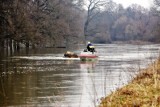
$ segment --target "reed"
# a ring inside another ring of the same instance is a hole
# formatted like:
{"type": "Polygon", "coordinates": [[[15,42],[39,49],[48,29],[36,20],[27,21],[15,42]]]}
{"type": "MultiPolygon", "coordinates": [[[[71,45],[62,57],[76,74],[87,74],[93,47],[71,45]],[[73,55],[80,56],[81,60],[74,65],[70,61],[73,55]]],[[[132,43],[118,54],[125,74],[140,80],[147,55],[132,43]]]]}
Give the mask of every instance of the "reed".
{"type": "Polygon", "coordinates": [[[116,91],[112,93],[108,96],[104,98],[101,98],[101,102],[99,106],[100,107],[160,107],[160,59],[158,60],[152,64],[146,69],[142,70],[141,71],[129,84],[121,88],[116,90],[116,91]]]}

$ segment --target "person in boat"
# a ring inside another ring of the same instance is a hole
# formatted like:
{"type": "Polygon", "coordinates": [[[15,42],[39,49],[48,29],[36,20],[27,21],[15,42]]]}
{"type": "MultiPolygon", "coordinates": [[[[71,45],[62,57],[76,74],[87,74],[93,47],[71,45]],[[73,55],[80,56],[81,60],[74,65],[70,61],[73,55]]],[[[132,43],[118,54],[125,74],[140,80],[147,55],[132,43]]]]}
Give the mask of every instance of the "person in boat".
{"type": "Polygon", "coordinates": [[[88,42],[87,46],[87,50],[93,53],[96,52],[95,49],[95,47],[90,43],[92,42],[88,42]]]}

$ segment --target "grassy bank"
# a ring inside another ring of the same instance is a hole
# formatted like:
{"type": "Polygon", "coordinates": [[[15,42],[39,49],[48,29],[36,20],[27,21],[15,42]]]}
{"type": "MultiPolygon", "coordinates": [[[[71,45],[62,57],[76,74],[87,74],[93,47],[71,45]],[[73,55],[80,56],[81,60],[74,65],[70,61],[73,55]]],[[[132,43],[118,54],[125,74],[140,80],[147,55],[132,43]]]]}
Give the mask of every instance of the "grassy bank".
{"type": "Polygon", "coordinates": [[[108,97],[104,98],[101,99],[101,105],[100,103],[99,107],[160,107],[160,60],[157,61],[146,69],[142,70],[138,76],[133,79],[129,84],[121,88],[114,92],[110,95],[108,97]]]}

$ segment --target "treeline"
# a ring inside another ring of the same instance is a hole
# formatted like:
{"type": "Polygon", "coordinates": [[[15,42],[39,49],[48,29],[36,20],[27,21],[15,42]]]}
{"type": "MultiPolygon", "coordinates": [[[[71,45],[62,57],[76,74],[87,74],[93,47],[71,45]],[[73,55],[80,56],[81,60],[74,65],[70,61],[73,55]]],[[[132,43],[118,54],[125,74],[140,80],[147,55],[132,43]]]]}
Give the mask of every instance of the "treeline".
{"type": "MultiPolygon", "coordinates": [[[[93,21],[90,24],[88,32],[89,37],[87,38],[94,42],[101,43],[110,43],[114,41],[143,41],[156,42],[160,42],[159,29],[159,15],[158,17],[155,13],[155,9],[154,11],[153,8],[150,10],[142,7],[142,6],[134,4],[130,6],[127,8],[122,8],[124,7],[120,4],[117,4],[111,1],[108,4],[95,19],[94,17],[93,21]]],[[[160,0],[156,0],[158,1],[160,0]]]]}
{"type": "Polygon", "coordinates": [[[150,10],[134,4],[127,8],[124,8],[122,5],[112,2],[112,0],[1,0],[0,3],[0,49],[5,49],[10,52],[19,51],[23,46],[28,50],[31,46],[32,48],[41,47],[51,47],[64,46],[76,44],[84,42],[84,39],[89,40],[93,42],[100,43],[111,43],[114,41],[132,41],[138,40],[143,41],[158,42],[160,41],[159,18],[158,13],[160,1],[158,0],[154,0],[154,7],[150,10]]]}
{"type": "Polygon", "coordinates": [[[6,48],[11,52],[20,50],[21,47],[26,47],[27,50],[30,47],[34,48],[37,47],[57,46],[73,42],[76,43],[80,37],[79,36],[83,34],[82,28],[83,30],[82,23],[83,25],[82,19],[81,12],[82,14],[81,5],[81,1],[77,0],[1,0],[0,3],[0,48],[2,49],[6,48]]]}

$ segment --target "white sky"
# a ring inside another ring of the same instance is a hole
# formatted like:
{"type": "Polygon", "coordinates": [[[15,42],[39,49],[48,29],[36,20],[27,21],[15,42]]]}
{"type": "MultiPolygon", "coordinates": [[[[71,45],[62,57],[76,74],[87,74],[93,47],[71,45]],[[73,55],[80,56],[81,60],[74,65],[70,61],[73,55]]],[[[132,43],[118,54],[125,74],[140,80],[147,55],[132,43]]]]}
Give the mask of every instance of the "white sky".
{"type": "Polygon", "coordinates": [[[146,8],[150,8],[150,7],[152,4],[152,0],[113,0],[114,2],[122,4],[125,8],[132,4],[138,4],[146,8]]]}

